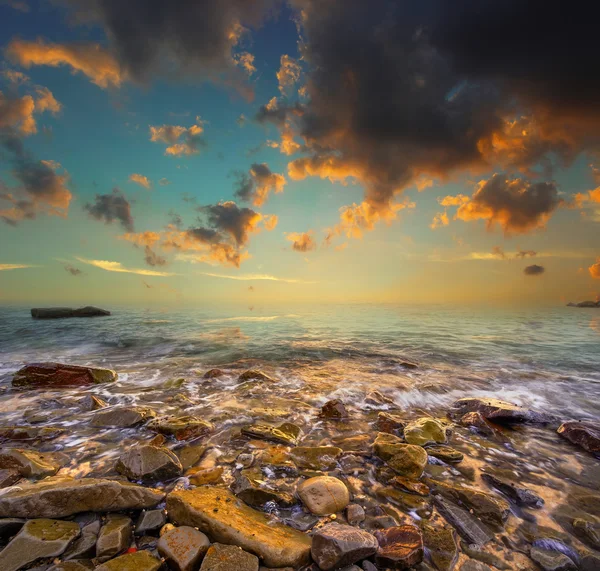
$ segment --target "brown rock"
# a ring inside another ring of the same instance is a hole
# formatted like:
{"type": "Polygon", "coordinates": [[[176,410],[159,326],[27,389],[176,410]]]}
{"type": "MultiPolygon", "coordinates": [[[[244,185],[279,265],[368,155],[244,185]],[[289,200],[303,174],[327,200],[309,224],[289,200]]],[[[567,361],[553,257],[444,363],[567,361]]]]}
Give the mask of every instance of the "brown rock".
{"type": "Polygon", "coordinates": [[[341,448],[330,446],[321,446],[317,447],[295,447],[290,453],[291,458],[298,468],[303,469],[319,470],[323,471],[332,470],[337,466],[337,461],[343,452],[341,448]]]}
{"type": "Polygon", "coordinates": [[[259,571],[259,560],[255,555],[248,553],[237,546],[214,543],[208,550],[201,567],[199,571],[259,571]]]}
{"type": "Polygon", "coordinates": [[[183,468],[177,456],[172,452],[166,448],[146,445],[138,445],[125,452],[119,459],[115,467],[117,472],[124,475],[129,479],[135,481],[141,481],[144,483],[154,483],[173,479],[178,477],[182,474],[183,468]]]}
{"type": "Polygon", "coordinates": [[[272,378],[265,374],[260,371],[254,370],[248,370],[243,373],[238,377],[238,381],[242,382],[251,381],[259,381],[276,382],[272,378]]]}
{"type": "Polygon", "coordinates": [[[201,469],[203,468],[193,468],[188,471],[187,477],[192,485],[199,486],[221,483],[222,482],[223,468],[222,466],[214,466],[216,467],[201,469]]]}
{"type": "Polygon", "coordinates": [[[347,418],[348,414],[345,405],[339,399],[335,399],[329,401],[324,404],[319,415],[322,418],[333,420],[339,420],[347,418]]]}
{"type": "Polygon", "coordinates": [[[204,379],[212,379],[220,377],[225,375],[224,371],[218,368],[214,368],[205,372],[203,376],[204,379]]]}
{"type": "Polygon", "coordinates": [[[146,550],[123,555],[102,564],[96,567],[94,571],[157,571],[162,567],[162,562],[154,557],[146,550]]]}
{"type": "Polygon", "coordinates": [[[202,419],[193,416],[187,415],[179,417],[169,416],[155,419],[148,424],[149,429],[163,434],[175,437],[176,440],[186,440],[206,435],[212,432],[213,428],[212,424],[202,419]]]}
{"type": "Polygon", "coordinates": [[[600,423],[588,421],[569,421],[562,424],[556,432],[574,444],[579,446],[590,453],[600,457],[600,423]]]}
{"type": "Polygon", "coordinates": [[[132,522],[130,518],[120,515],[109,515],[98,536],[96,547],[96,557],[114,556],[119,554],[129,547],[132,540],[132,522]]]}
{"type": "Polygon", "coordinates": [[[109,408],[102,409],[95,413],[90,423],[92,427],[118,427],[123,428],[132,427],[140,424],[157,415],[153,410],[145,407],[131,406],[117,406],[109,408]]]}
{"type": "Polygon", "coordinates": [[[378,413],[378,419],[376,424],[376,428],[379,432],[393,434],[402,433],[406,423],[399,416],[383,412],[378,413]]]}
{"type": "Polygon", "coordinates": [[[374,536],[367,532],[348,525],[333,523],[326,525],[314,534],[311,549],[312,558],[323,571],[328,571],[355,563],[376,553],[378,548],[378,543],[374,536]]]}
{"type": "Polygon", "coordinates": [[[276,427],[258,423],[250,426],[242,427],[241,431],[242,435],[257,439],[266,440],[291,446],[295,446],[302,435],[302,430],[294,424],[286,422],[276,427]]]}
{"type": "Polygon", "coordinates": [[[62,435],[66,432],[64,428],[43,427],[9,426],[0,427],[0,441],[15,441],[50,440],[56,438],[62,435]]]}
{"type": "Polygon", "coordinates": [[[402,525],[373,532],[379,543],[379,549],[375,557],[375,561],[378,568],[402,569],[408,569],[416,565],[422,561],[424,553],[423,542],[423,538],[420,530],[416,526],[410,525],[402,525]]]}
{"type": "Polygon", "coordinates": [[[20,480],[22,476],[21,475],[18,470],[14,469],[0,469],[0,489],[11,486],[20,480]]]}
{"type": "Polygon", "coordinates": [[[210,541],[206,535],[192,527],[184,526],[180,526],[172,529],[160,537],[157,547],[161,556],[165,557],[169,564],[169,566],[177,571],[196,571],[207,550],[210,545],[210,541]]]}
{"type": "Polygon", "coordinates": [[[304,481],[298,486],[297,491],[299,497],[310,512],[316,515],[325,515],[334,514],[344,509],[350,503],[350,498],[348,490],[345,484],[340,480],[336,478],[328,476],[318,476],[304,481]]]}
{"type": "Polygon", "coordinates": [[[479,412],[469,412],[462,416],[459,421],[460,424],[465,427],[472,428],[484,435],[489,436],[493,436],[499,432],[499,429],[483,417],[483,415],[479,412]]]}
{"type": "Polygon", "coordinates": [[[27,365],[14,374],[12,385],[16,387],[35,387],[54,388],[91,385],[115,381],[117,378],[117,374],[111,370],[99,368],[85,367],[55,363],[36,363],[27,365]]]}
{"type": "Polygon", "coordinates": [[[90,394],[83,398],[80,402],[80,406],[83,411],[93,411],[108,407],[109,403],[98,397],[92,394],[90,394]]]}
{"type": "Polygon", "coordinates": [[[361,505],[357,504],[349,504],[346,509],[346,517],[348,524],[353,526],[357,525],[365,520],[366,516],[365,511],[361,505]]]}
{"type": "Polygon", "coordinates": [[[42,478],[56,474],[60,467],[58,463],[54,461],[51,455],[42,455],[32,450],[11,448],[0,451],[0,468],[17,470],[21,476],[29,478],[42,478]]]}
{"type": "Polygon", "coordinates": [[[467,413],[472,412],[480,412],[485,419],[502,424],[521,423],[546,423],[552,420],[550,417],[541,413],[535,412],[520,406],[516,405],[496,399],[468,398],[463,398],[453,402],[450,413],[454,416],[461,417],[467,413]]]}
{"type": "Polygon", "coordinates": [[[408,479],[400,476],[396,476],[389,481],[389,485],[390,484],[400,489],[422,496],[428,496],[430,492],[429,487],[424,483],[408,479]]]}

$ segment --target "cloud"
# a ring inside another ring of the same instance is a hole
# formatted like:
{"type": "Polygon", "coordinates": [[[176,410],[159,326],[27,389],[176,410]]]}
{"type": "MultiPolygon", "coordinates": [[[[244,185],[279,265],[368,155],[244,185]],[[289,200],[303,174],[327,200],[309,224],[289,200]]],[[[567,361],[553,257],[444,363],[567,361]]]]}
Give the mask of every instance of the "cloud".
{"type": "Polygon", "coordinates": [[[178,229],[182,229],[183,227],[183,221],[182,217],[178,213],[173,211],[174,210],[170,210],[168,214],[170,221],[170,225],[178,229]]]}
{"type": "Polygon", "coordinates": [[[279,89],[282,94],[288,93],[292,87],[299,81],[302,69],[296,60],[285,54],[280,57],[280,67],[276,75],[279,85],[279,89]]]}
{"type": "Polygon", "coordinates": [[[188,128],[182,126],[174,125],[150,126],[150,141],[168,144],[164,155],[173,156],[191,155],[200,153],[200,148],[206,145],[205,141],[201,138],[204,131],[203,122],[200,117],[196,117],[196,123],[188,128]]]}
{"type": "Polygon", "coordinates": [[[176,275],[175,274],[167,272],[146,269],[128,268],[124,267],[120,262],[101,260],[93,260],[79,257],[75,258],[80,262],[102,269],[106,271],[122,273],[129,273],[147,276],[158,276],[163,277],[176,275]]]}
{"type": "Polygon", "coordinates": [[[129,176],[129,180],[149,190],[152,186],[152,183],[149,178],[143,175],[136,173],[134,173],[129,176]]]}
{"type": "Polygon", "coordinates": [[[532,276],[540,275],[544,273],[545,272],[545,268],[541,266],[537,265],[531,265],[526,267],[525,266],[524,271],[525,275],[532,276]]]}
{"type": "Polygon", "coordinates": [[[520,250],[515,254],[515,258],[519,258],[523,259],[528,256],[531,257],[535,257],[537,253],[536,251],[530,250],[520,250]]]}
{"type": "Polygon", "coordinates": [[[1,264],[0,262],[0,271],[5,271],[17,269],[21,269],[37,267],[37,266],[26,264],[1,264]]]}
{"type": "Polygon", "coordinates": [[[318,282],[299,280],[301,279],[283,278],[267,274],[247,274],[229,275],[203,272],[201,275],[217,278],[228,279],[243,281],[253,281],[258,280],[275,281],[288,283],[292,283],[313,284],[318,282]]]}
{"type": "Polygon", "coordinates": [[[17,39],[11,41],[6,48],[6,56],[14,62],[26,68],[41,65],[56,67],[66,65],[72,68],[73,72],[79,72],[84,74],[95,84],[102,88],[119,87],[127,76],[113,56],[104,48],[98,44],[65,44],[47,43],[40,39],[34,42],[17,39]]]}
{"type": "Polygon", "coordinates": [[[600,279],[600,258],[597,258],[596,263],[592,264],[588,269],[590,276],[595,279],[600,279]]]}
{"type": "Polygon", "coordinates": [[[63,266],[65,270],[66,271],[73,276],[78,276],[83,275],[83,271],[69,264],[66,264],[63,266]]]}
{"type": "Polygon", "coordinates": [[[164,186],[171,184],[171,182],[166,178],[164,177],[159,180],[159,185],[164,186]]]}
{"type": "Polygon", "coordinates": [[[146,244],[144,251],[145,256],[144,258],[146,263],[150,266],[163,266],[167,264],[167,260],[159,255],[146,244]]]}
{"type": "Polygon", "coordinates": [[[506,259],[506,255],[502,247],[498,246],[494,246],[492,249],[492,256],[499,259],[506,259]]]}
{"type": "Polygon", "coordinates": [[[236,245],[243,246],[247,244],[251,234],[256,233],[259,229],[259,224],[267,219],[263,215],[249,208],[240,208],[234,201],[227,201],[216,204],[200,207],[199,210],[206,218],[209,227],[218,231],[229,235],[234,241],[236,245]]]}
{"type": "Polygon", "coordinates": [[[0,90],[0,129],[11,129],[19,133],[24,136],[28,136],[37,133],[37,125],[35,115],[47,111],[55,115],[60,112],[62,106],[54,97],[51,91],[45,87],[39,86],[35,86],[32,93],[21,96],[7,96],[0,90]]]}
{"type": "Polygon", "coordinates": [[[317,246],[312,234],[312,230],[308,232],[300,233],[288,233],[285,238],[292,243],[292,250],[299,252],[306,252],[315,250],[317,246]]]}
{"type": "Polygon", "coordinates": [[[126,231],[132,232],[134,227],[134,221],[131,212],[131,206],[129,202],[120,190],[115,187],[111,193],[102,195],[98,194],[95,197],[95,202],[92,204],[89,203],[84,206],[84,210],[86,210],[91,217],[106,224],[111,224],[118,221],[126,231]]]}
{"type": "Polygon", "coordinates": [[[234,56],[234,60],[238,66],[242,69],[249,75],[251,75],[257,71],[257,69],[254,64],[254,55],[248,52],[243,52],[234,56]]]}
{"type": "Polygon", "coordinates": [[[449,218],[447,212],[442,212],[434,215],[434,217],[430,225],[430,229],[436,229],[445,226],[449,226],[449,218]]]}
{"type": "Polygon", "coordinates": [[[255,206],[259,207],[263,205],[266,201],[270,192],[278,193],[282,193],[287,181],[284,176],[280,174],[272,172],[266,163],[253,163],[248,173],[238,173],[237,188],[235,195],[243,201],[250,202],[255,206]]]}

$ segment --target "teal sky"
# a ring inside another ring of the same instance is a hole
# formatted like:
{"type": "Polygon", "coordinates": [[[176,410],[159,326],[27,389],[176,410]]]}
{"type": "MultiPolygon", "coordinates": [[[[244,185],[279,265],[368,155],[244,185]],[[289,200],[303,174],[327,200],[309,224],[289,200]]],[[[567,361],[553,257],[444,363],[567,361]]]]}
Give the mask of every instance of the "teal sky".
{"type": "MultiPolygon", "coordinates": [[[[560,125],[543,123],[556,102],[533,102],[516,87],[510,97],[523,97],[517,107],[499,106],[473,145],[471,127],[449,142],[433,132],[423,141],[419,130],[401,129],[416,116],[423,117],[422,130],[430,128],[425,102],[411,109],[404,62],[370,61],[383,78],[366,111],[362,107],[372,70],[362,73],[362,57],[335,50],[317,36],[329,21],[327,11],[307,0],[279,4],[257,21],[233,0],[224,20],[224,35],[244,26],[247,31],[234,40],[223,39],[226,53],[208,57],[201,46],[174,46],[167,33],[149,38],[160,55],[140,76],[120,42],[143,40],[144,27],[131,24],[130,37],[121,41],[122,27],[111,28],[116,3],[98,1],[82,23],[81,3],[0,1],[0,133],[4,139],[0,162],[0,302],[40,304],[194,304],[217,301],[246,303],[302,301],[553,303],[594,298],[600,290],[600,198],[595,115],[584,122],[568,113],[560,125]],[[235,195],[242,181],[262,185],[256,169],[266,166],[265,200],[235,195]],[[238,218],[228,226],[210,217],[220,205],[255,217],[249,227],[238,218]],[[200,135],[189,132],[153,141],[151,128],[180,127],[182,132],[196,125],[200,135]],[[104,82],[100,60],[88,48],[95,45],[117,80],[104,82]],[[286,155],[279,146],[287,129],[294,134],[295,153],[286,155]],[[378,106],[392,114],[389,129],[376,127],[378,106]],[[342,222],[340,214],[354,204],[363,216],[342,222]],[[290,57],[292,77],[281,81],[282,56],[290,57]],[[342,68],[349,87],[337,90],[333,78],[342,68]],[[310,167],[300,179],[295,161],[305,159],[310,167]],[[71,196],[57,211],[58,187],[71,196]],[[446,213],[446,224],[432,228],[435,215],[446,213]],[[20,167],[30,169],[39,180],[18,176],[20,167]],[[441,200],[462,195],[456,206],[443,206],[441,200]],[[18,156],[8,144],[16,139],[24,147],[18,156]],[[282,110],[280,118],[263,118],[272,109],[282,110]],[[153,232],[153,241],[133,236],[153,232]],[[33,168],[47,160],[44,172],[33,168]],[[491,152],[482,141],[494,141],[491,152]],[[356,98],[344,95],[356,88],[356,98]]],[[[438,98],[429,62],[414,84],[428,92],[420,100],[453,109],[477,80],[452,68],[454,89],[438,98]]],[[[364,33],[365,51],[384,51],[368,44],[374,35],[364,33]]],[[[169,10],[152,2],[143,9],[169,10]]],[[[438,69],[438,86],[449,79],[438,69]]],[[[382,39],[395,49],[399,39],[382,39]]],[[[351,43],[361,45],[361,29],[351,43]]],[[[587,112],[583,87],[581,114],[587,112]]],[[[189,19],[202,16],[191,9],[189,19]]]]}

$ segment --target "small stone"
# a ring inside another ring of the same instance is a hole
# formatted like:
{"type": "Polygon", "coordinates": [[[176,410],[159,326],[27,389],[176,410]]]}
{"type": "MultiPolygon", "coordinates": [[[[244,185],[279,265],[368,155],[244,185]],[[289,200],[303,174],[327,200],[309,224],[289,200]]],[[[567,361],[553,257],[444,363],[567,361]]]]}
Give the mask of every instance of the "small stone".
{"type": "Polygon", "coordinates": [[[544,500],[534,492],[526,488],[521,487],[514,483],[502,479],[488,473],[484,473],[481,477],[487,483],[501,492],[520,506],[524,506],[540,508],[544,504],[544,500]]]}
{"type": "Polygon", "coordinates": [[[191,485],[199,486],[221,483],[224,470],[222,466],[215,466],[215,467],[203,469],[201,468],[192,468],[187,476],[191,485]]]}
{"type": "Polygon", "coordinates": [[[600,457],[600,423],[588,421],[571,421],[563,423],[556,432],[574,444],[579,446],[590,453],[600,457]]]}
{"type": "Polygon", "coordinates": [[[430,491],[429,487],[425,484],[421,482],[411,480],[400,476],[396,476],[389,481],[389,485],[390,484],[401,489],[424,497],[429,495],[430,491]]]}
{"type": "Polygon", "coordinates": [[[386,407],[390,405],[395,405],[393,399],[387,397],[378,391],[372,391],[366,395],[365,399],[365,403],[374,406],[379,406],[386,407]]]}
{"type": "Polygon", "coordinates": [[[210,544],[210,541],[206,535],[192,527],[182,526],[170,530],[162,535],[158,542],[158,550],[161,556],[165,557],[171,567],[178,571],[196,571],[210,544]]]}
{"type": "Polygon", "coordinates": [[[568,556],[560,552],[547,550],[534,546],[530,549],[530,558],[534,561],[545,571],[575,571],[578,567],[568,556]]]}
{"type": "Polygon", "coordinates": [[[18,470],[14,469],[0,469],[0,489],[8,487],[13,485],[21,479],[21,475],[18,470]]]}
{"type": "Polygon", "coordinates": [[[477,518],[467,511],[448,500],[440,496],[434,496],[434,502],[439,512],[449,523],[455,527],[458,532],[469,544],[484,545],[492,539],[493,535],[485,525],[477,518]]]}
{"type": "Polygon", "coordinates": [[[91,385],[115,381],[117,378],[117,374],[111,370],[99,368],[85,367],[54,363],[38,363],[27,365],[18,371],[14,376],[11,384],[16,387],[31,387],[54,388],[91,385]]]}
{"type": "Polygon", "coordinates": [[[116,406],[97,411],[89,424],[94,427],[118,427],[123,428],[132,427],[140,424],[155,416],[155,412],[149,408],[133,406],[116,406]]]}
{"type": "Polygon", "coordinates": [[[374,454],[384,461],[386,461],[393,457],[405,445],[402,439],[392,434],[379,432],[375,440],[373,446],[374,454]]]}
{"type": "Polygon", "coordinates": [[[349,504],[346,509],[346,519],[350,525],[355,526],[364,521],[366,516],[363,507],[357,504],[349,504]]]}
{"type": "Polygon", "coordinates": [[[241,430],[242,435],[257,439],[270,441],[283,444],[290,446],[295,446],[299,440],[302,434],[302,430],[297,426],[291,423],[286,422],[276,427],[264,424],[256,424],[244,427],[241,430]]]}
{"type": "Polygon", "coordinates": [[[470,412],[465,414],[460,418],[459,423],[465,427],[471,428],[484,435],[489,436],[495,436],[499,431],[494,425],[484,418],[480,412],[470,412]]]}
{"type": "Polygon", "coordinates": [[[214,379],[225,375],[225,372],[221,369],[217,368],[213,368],[205,372],[203,376],[204,379],[214,379]]]}
{"type": "Polygon", "coordinates": [[[96,556],[100,557],[117,555],[129,547],[132,540],[132,522],[130,518],[119,515],[109,515],[105,523],[100,530],[96,546],[96,556]]]}
{"type": "Polygon", "coordinates": [[[345,508],[349,503],[350,499],[348,490],[346,486],[343,482],[336,478],[328,476],[318,476],[304,481],[298,486],[297,491],[300,498],[309,511],[316,515],[327,515],[339,512],[345,508]]]}
{"type": "Polygon", "coordinates": [[[145,535],[149,532],[159,531],[166,523],[166,515],[164,510],[143,510],[139,516],[135,528],[135,535],[140,536],[145,535]]]}
{"type": "Polygon", "coordinates": [[[92,394],[85,396],[79,403],[81,410],[86,412],[99,410],[111,406],[107,402],[100,398],[92,394]]]}
{"type": "Polygon", "coordinates": [[[271,502],[280,507],[290,507],[297,502],[291,494],[277,490],[270,485],[259,468],[250,468],[237,473],[235,481],[231,484],[231,489],[236,495],[239,498],[247,504],[253,507],[261,508],[266,504],[271,502]]]}
{"type": "Polygon", "coordinates": [[[431,446],[427,446],[426,451],[428,455],[434,457],[447,463],[460,463],[464,458],[463,454],[453,448],[449,446],[439,445],[435,445],[431,446]]]}
{"type": "Polygon", "coordinates": [[[492,571],[492,569],[487,565],[481,562],[471,559],[464,561],[460,568],[460,571],[492,571]]]}
{"type": "Polygon", "coordinates": [[[163,434],[175,437],[178,441],[204,436],[212,432],[213,428],[212,424],[202,419],[188,415],[179,417],[168,416],[156,419],[147,424],[149,429],[163,434]]]}
{"type": "Polygon", "coordinates": [[[241,382],[253,381],[257,381],[276,382],[272,378],[265,374],[260,371],[254,370],[248,370],[243,373],[238,377],[238,381],[241,382]]]}
{"type": "Polygon", "coordinates": [[[5,449],[0,452],[0,468],[7,469],[16,469],[23,477],[39,479],[56,474],[60,467],[52,458],[51,455],[42,455],[32,450],[12,448],[10,449],[5,449]]]}
{"type": "Polygon", "coordinates": [[[335,469],[337,465],[337,461],[343,452],[341,448],[330,446],[320,446],[318,447],[296,447],[290,453],[291,458],[298,468],[305,469],[325,471],[335,469]]]}
{"type": "Polygon", "coordinates": [[[398,474],[410,479],[416,479],[420,478],[427,463],[427,452],[420,446],[408,444],[404,444],[399,438],[387,433],[379,433],[374,444],[374,453],[383,460],[398,474]]]}
{"type": "Polygon", "coordinates": [[[345,405],[339,399],[335,399],[327,402],[322,406],[319,416],[322,418],[332,420],[339,420],[347,418],[348,414],[345,405]]]}
{"type": "Polygon", "coordinates": [[[412,567],[422,561],[424,553],[423,542],[423,538],[420,530],[416,526],[410,525],[402,525],[379,531],[375,531],[374,534],[379,544],[379,549],[375,557],[377,568],[407,569],[412,567]]]}
{"type": "Polygon", "coordinates": [[[238,546],[215,543],[208,548],[208,550],[199,571],[259,571],[259,560],[256,556],[245,551],[238,546]]]}
{"type": "Polygon", "coordinates": [[[445,428],[440,421],[433,418],[421,418],[407,424],[404,428],[404,438],[407,443],[420,446],[432,443],[444,444],[447,440],[445,428]]]}
{"type": "Polygon", "coordinates": [[[434,565],[440,571],[452,571],[458,558],[458,546],[455,531],[448,527],[447,528],[424,524],[422,528],[424,542],[424,546],[427,550],[434,565]]]}
{"type": "Polygon", "coordinates": [[[244,468],[249,468],[253,465],[255,458],[253,454],[249,453],[240,453],[236,459],[236,464],[244,468]]]}
{"type": "Polygon", "coordinates": [[[367,532],[348,525],[333,523],[326,525],[313,535],[311,551],[312,558],[323,571],[328,571],[352,564],[376,553],[378,548],[378,543],[374,536],[367,532]]]}
{"type": "Polygon", "coordinates": [[[162,562],[150,554],[149,551],[144,550],[123,555],[95,567],[95,571],[157,571],[162,567],[162,562]]]}
{"type": "Polygon", "coordinates": [[[401,417],[385,412],[380,412],[378,415],[378,419],[376,425],[375,424],[377,430],[382,433],[387,433],[391,434],[402,433],[405,425],[406,424],[401,417]]]}
{"type": "Polygon", "coordinates": [[[147,445],[139,445],[130,449],[120,457],[115,467],[116,471],[131,480],[146,483],[155,483],[173,479],[178,477],[182,474],[183,470],[182,466],[177,456],[172,452],[166,448],[147,445]]]}

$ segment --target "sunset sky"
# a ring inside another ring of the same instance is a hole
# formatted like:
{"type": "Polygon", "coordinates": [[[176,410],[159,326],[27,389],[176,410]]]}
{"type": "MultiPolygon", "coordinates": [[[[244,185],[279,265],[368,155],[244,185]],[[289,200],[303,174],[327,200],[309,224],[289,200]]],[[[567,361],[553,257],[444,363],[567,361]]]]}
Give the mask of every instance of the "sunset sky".
{"type": "Polygon", "coordinates": [[[566,19],[562,2],[532,3],[519,0],[427,0],[423,2],[328,0],[221,0],[217,2],[141,0],[0,0],[0,303],[63,304],[254,302],[295,301],[557,303],[594,299],[600,291],[600,77],[595,71],[600,53],[595,22],[570,3],[566,19]]]}

